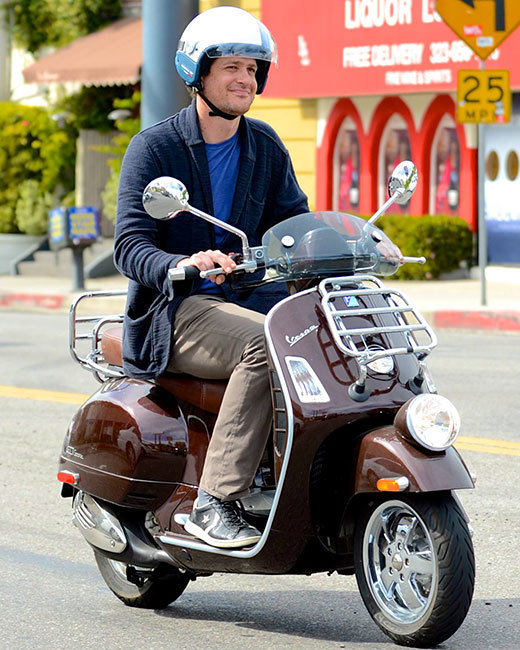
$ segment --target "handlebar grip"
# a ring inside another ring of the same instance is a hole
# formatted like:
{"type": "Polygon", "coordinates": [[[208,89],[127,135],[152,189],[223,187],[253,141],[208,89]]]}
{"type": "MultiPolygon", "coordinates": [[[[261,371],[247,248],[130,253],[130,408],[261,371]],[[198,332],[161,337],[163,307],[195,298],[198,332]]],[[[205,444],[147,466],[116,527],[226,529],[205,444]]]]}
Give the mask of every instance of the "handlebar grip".
{"type": "Polygon", "coordinates": [[[185,266],[173,268],[168,269],[168,278],[170,281],[174,281],[193,280],[199,278],[200,270],[196,266],[188,265],[190,266],[185,266]]]}

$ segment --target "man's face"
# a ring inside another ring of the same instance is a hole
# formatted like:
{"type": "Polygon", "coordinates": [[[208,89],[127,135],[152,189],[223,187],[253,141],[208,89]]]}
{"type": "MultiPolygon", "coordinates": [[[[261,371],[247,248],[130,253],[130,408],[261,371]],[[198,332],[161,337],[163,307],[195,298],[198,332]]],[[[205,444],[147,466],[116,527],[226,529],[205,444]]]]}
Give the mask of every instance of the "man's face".
{"type": "Polygon", "coordinates": [[[202,79],[203,93],[214,104],[223,111],[235,115],[242,115],[248,111],[254,99],[257,88],[256,76],[257,64],[255,59],[239,57],[221,57],[214,60],[208,74],[202,79]]]}

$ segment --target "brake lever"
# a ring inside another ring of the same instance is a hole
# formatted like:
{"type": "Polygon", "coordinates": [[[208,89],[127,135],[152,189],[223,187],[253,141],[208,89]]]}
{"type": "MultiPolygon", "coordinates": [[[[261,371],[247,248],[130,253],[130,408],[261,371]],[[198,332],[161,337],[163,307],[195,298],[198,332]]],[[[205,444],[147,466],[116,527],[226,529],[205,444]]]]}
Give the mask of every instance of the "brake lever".
{"type": "Polygon", "coordinates": [[[414,257],[407,256],[403,257],[403,263],[401,264],[410,263],[426,264],[426,259],[424,256],[420,257],[414,257]]]}

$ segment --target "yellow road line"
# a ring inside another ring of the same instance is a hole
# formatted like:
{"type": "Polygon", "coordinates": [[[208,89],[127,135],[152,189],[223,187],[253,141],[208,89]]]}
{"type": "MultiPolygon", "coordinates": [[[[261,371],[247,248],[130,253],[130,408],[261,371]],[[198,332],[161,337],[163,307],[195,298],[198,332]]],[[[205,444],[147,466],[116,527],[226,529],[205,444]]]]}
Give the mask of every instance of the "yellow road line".
{"type": "Polygon", "coordinates": [[[457,444],[459,443],[470,444],[477,443],[484,446],[490,445],[496,447],[515,448],[520,451],[520,442],[508,441],[481,437],[477,438],[468,436],[459,436],[457,439],[457,444]]]}
{"type": "Polygon", "coordinates": [[[89,395],[69,392],[50,390],[38,389],[34,389],[0,385],[0,397],[15,399],[20,399],[60,403],[75,404],[80,405],[88,399],[89,395]]]}
{"type": "MultiPolygon", "coordinates": [[[[62,403],[80,405],[88,399],[89,395],[77,393],[51,390],[35,389],[0,385],[0,398],[7,398],[62,403]]],[[[466,436],[459,436],[454,446],[459,450],[493,454],[498,454],[516,456],[520,456],[520,442],[501,440],[489,438],[481,438],[466,436]]]]}
{"type": "Polygon", "coordinates": [[[488,438],[478,438],[467,436],[459,436],[454,446],[459,450],[474,451],[483,453],[498,454],[503,454],[515,456],[520,456],[520,442],[499,440],[488,438]]]}

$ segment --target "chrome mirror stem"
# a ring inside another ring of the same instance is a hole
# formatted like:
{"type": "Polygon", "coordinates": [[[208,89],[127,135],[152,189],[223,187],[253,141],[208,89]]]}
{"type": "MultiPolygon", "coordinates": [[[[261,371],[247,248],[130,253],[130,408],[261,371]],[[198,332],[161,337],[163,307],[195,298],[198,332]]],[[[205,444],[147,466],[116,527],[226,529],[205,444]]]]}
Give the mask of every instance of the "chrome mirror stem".
{"type": "Polygon", "coordinates": [[[399,197],[403,192],[401,189],[397,189],[393,195],[377,210],[367,222],[367,225],[372,224],[384,214],[388,209],[392,205],[396,202],[399,197]]]}
{"type": "Polygon", "coordinates": [[[185,210],[213,224],[238,236],[242,242],[242,251],[244,259],[247,263],[252,260],[251,251],[247,236],[243,231],[200,210],[189,205],[186,205],[185,210]]]}

